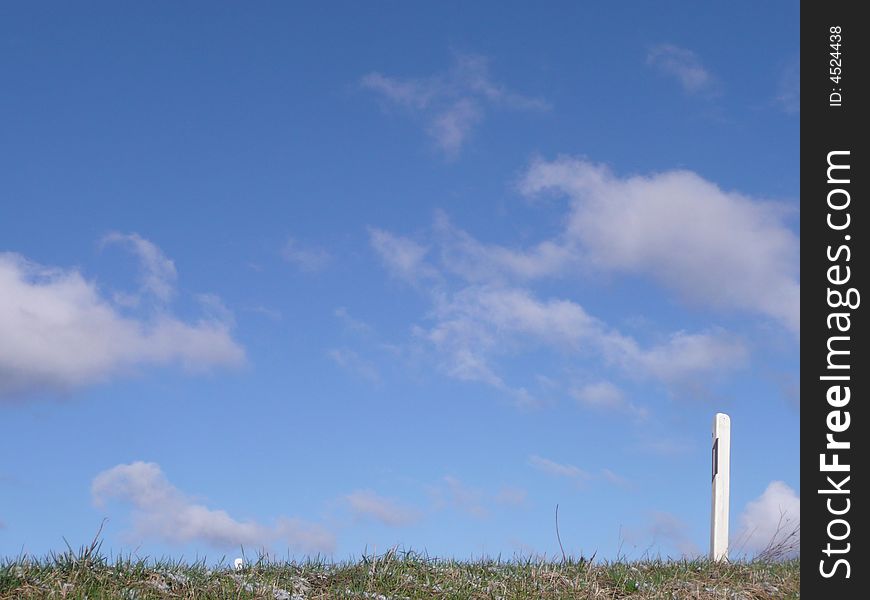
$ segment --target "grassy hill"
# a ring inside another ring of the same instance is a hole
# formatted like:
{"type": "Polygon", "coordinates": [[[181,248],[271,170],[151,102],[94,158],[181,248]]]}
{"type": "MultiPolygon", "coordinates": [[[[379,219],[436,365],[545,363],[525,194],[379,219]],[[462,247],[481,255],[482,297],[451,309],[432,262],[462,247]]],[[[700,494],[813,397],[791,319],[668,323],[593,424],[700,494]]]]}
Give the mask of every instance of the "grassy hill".
{"type": "Polygon", "coordinates": [[[0,599],[41,598],[146,600],[152,598],[305,600],[326,599],[391,600],[410,599],[606,599],[625,598],[750,600],[799,598],[799,560],[714,563],[704,560],[662,560],[601,562],[571,559],[557,561],[537,559],[455,561],[434,559],[410,552],[391,551],[382,556],[366,556],[357,561],[337,564],[314,559],[305,562],[279,563],[262,559],[237,571],[230,565],[209,566],[165,561],[119,559],[111,561],[99,554],[98,548],[91,547],[77,553],[69,552],[38,560],[23,558],[5,561],[0,568],[0,599]]]}

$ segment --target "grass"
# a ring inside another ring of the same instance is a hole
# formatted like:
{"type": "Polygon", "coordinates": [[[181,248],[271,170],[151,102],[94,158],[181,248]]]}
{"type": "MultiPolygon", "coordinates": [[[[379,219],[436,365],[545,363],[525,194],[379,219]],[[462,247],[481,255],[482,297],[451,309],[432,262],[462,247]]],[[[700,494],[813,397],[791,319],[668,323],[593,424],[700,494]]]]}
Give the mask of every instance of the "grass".
{"type": "Polygon", "coordinates": [[[147,600],[152,598],[305,600],[328,599],[383,600],[418,599],[623,599],[721,599],[734,600],[799,598],[799,559],[790,560],[714,563],[704,560],[661,560],[597,562],[569,558],[562,560],[528,559],[459,561],[434,559],[415,553],[392,550],[381,556],[364,556],[358,561],[337,564],[313,558],[302,562],[277,562],[264,558],[238,571],[226,564],[209,567],[204,562],[189,564],[179,562],[124,558],[110,560],[100,554],[98,542],[89,547],[36,560],[25,557],[0,563],[0,599],[50,598],[147,600]]]}

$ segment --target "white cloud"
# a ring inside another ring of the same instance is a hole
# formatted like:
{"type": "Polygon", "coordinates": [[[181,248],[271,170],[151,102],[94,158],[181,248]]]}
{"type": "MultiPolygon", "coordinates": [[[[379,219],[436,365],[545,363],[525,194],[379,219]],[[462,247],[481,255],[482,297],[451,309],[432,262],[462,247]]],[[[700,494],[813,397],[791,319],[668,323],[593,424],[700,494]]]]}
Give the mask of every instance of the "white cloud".
{"type": "Polygon", "coordinates": [[[625,404],[625,399],[623,391],[609,382],[603,381],[586,385],[578,389],[572,391],[572,395],[584,406],[592,408],[608,410],[621,410],[625,404]]]}
{"type": "Polygon", "coordinates": [[[515,279],[525,281],[548,276],[560,275],[569,267],[578,263],[576,253],[571,247],[560,240],[545,240],[530,249],[518,250],[497,245],[482,243],[466,232],[454,226],[443,212],[439,211],[436,215],[434,227],[439,246],[441,263],[446,270],[459,276],[464,280],[475,283],[498,282],[506,282],[515,279]]]}
{"type": "Polygon", "coordinates": [[[558,463],[554,461],[535,455],[531,455],[527,461],[529,465],[538,470],[552,476],[565,478],[580,482],[590,479],[592,475],[580,468],[571,464],[558,463]]]}
{"type": "MultiPolygon", "coordinates": [[[[462,329],[469,323],[459,322],[444,326],[454,330],[446,334],[447,338],[453,335],[458,336],[456,340],[447,339],[445,344],[439,339],[435,339],[427,332],[421,328],[414,328],[417,335],[434,342],[436,349],[442,356],[442,363],[440,367],[448,376],[461,381],[484,383],[506,394],[517,408],[534,408],[540,406],[540,402],[525,387],[513,387],[507,384],[490,363],[489,352],[482,348],[476,350],[470,342],[472,337],[462,329]]],[[[438,336],[445,333],[442,329],[438,336]]]]}
{"type": "Polygon", "coordinates": [[[380,73],[374,72],[364,76],[361,80],[361,85],[365,88],[378,93],[388,100],[404,107],[421,110],[427,108],[435,95],[437,84],[429,80],[416,80],[412,79],[402,80],[385,76],[380,73]]]}
{"type": "Polygon", "coordinates": [[[459,87],[465,86],[474,93],[486,98],[491,101],[516,109],[527,110],[549,110],[550,106],[548,102],[540,98],[526,96],[509,90],[503,85],[494,81],[489,72],[489,62],[485,57],[477,55],[457,55],[452,74],[453,79],[459,87]]]}
{"type": "Polygon", "coordinates": [[[648,416],[648,412],[645,408],[637,406],[626,399],[624,393],[617,387],[606,380],[594,383],[590,383],[572,391],[573,395],[581,405],[594,410],[626,414],[638,420],[643,420],[648,416]]]}
{"type": "MultiPolygon", "coordinates": [[[[671,171],[644,176],[616,177],[605,167],[581,159],[562,158],[532,163],[518,189],[530,198],[552,191],[571,200],[559,231],[523,249],[484,243],[452,225],[444,214],[437,214],[431,234],[417,240],[370,228],[371,244],[391,274],[415,286],[431,303],[424,322],[413,326],[414,337],[436,353],[436,365],[451,378],[487,384],[513,397],[516,404],[530,406],[542,403],[525,388],[507,381],[498,364],[505,358],[542,349],[572,358],[595,359],[633,379],[658,381],[677,397],[703,397],[730,372],[747,365],[749,352],[743,338],[720,327],[657,333],[642,341],[609,325],[571,299],[538,296],[530,287],[544,278],[580,278],[593,272],[647,277],[697,310],[748,313],[771,319],[799,336],[799,240],[785,222],[790,213],[781,205],[725,191],[691,171],[671,171]]],[[[598,389],[574,390],[578,400],[588,406],[609,407],[642,418],[644,409],[598,389]]]]}
{"type": "Polygon", "coordinates": [[[327,266],[331,259],[331,255],[325,250],[321,248],[306,246],[293,238],[289,237],[282,248],[281,255],[285,261],[294,265],[300,270],[304,272],[314,272],[322,270],[327,266]]]}
{"type": "MultiPolygon", "coordinates": [[[[430,316],[436,323],[429,329],[417,328],[417,335],[430,342],[444,358],[443,368],[448,375],[462,380],[482,382],[500,389],[510,389],[495,369],[492,361],[498,356],[542,344],[560,351],[578,354],[593,352],[631,376],[659,380],[673,391],[698,393],[715,375],[743,366],[747,353],[741,341],[719,330],[695,333],[677,332],[661,343],[644,348],[634,339],[608,327],[577,304],[563,299],[540,300],[524,289],[489,286],[468,286],[452,295],[440,293],[434,296],[434,307],[430,316]]],[[[625,403],[622,408],[642,417],[643,410],[625,403]]],[[[587,393],[578,398],[589,404],[593,398],[587,393]]]]}
{"type": "Polygon", "coordinates": [[[670,44],[662,44],[652,47],[648,52],[646,60],[647,64],[670,76],[675,77],[687,93],[696,93],[713,90],[717,82],[702,64],[698,56],[690,50],[670,44]]]}
{"type": "Polygon", "coordinates": [[[333,313],[345,327],[350,330],[360,334],[369,334],[373,332],[374,328],[368,323],[351,315],[350,314],[346,307],[337,307],[333,313]]]}
{"type": "Polygon", "coordinates": [[[442,269],[474,284],[524,282],[549,277],[578,277],[592,270],[646,276],[676,292],[687,303],[702,307],[750,312],[773,319],[797,334],[799,330],[799,239],[785,222],[793,213],[783,205],[724,190],[692,171],[678,170],[619,178],[604,166],[581,159],[563,157],[552,161],[535,161],[520,180],[519,190],[529,198],[551,193],[568,197],[571,201],[560,232],[529,247],[519,249],[483,243],[452,225],[442,213],[435,217],[434,230],[442,269]]]}
{"type": "Polygon", "coordinates": [[[782,481],[772,481],[759,498],[748,503],[740,516],[740,527],[731,545],[735,550],[753,553],[759,553],[778,544],[783,544],[785,557],[799,555],[800,545],[800,498],[795,490],[782,481]]]}
{"type": "Polygon", "coordinates": [[[398,278],[410,283],[414,283],[423,279],[433,277],[436,273],[425,260],[430,249],[409,238],[395,235],[386,231],[370,227],[369,232],[371,244],[381,260],[391,273],[398,278]]]}
{"type": "Polygon", "coordinates": [[[467,139],[473,127],[482,120],[482,110],[475,102],[469,99],[460,99],[433,117],[427,131],[438,143],[441,149],[449,156],[456,156],[467,139]]]}
{"type": "Polygon", "coordinates": [[[441,343],[453,336],[473,336],[475,342],[500,343],[498,332],[513,332],[540,340],[553,345],[568,348],[576,348],[587,338],[600,334],[601,323],[591,316],[578,304],[563,299],[539,300],[525,289],[482,286],[470,286],[461,290],[437,307],[434,314],[438,317],[439,324],[428,334],[434,343],[441,343]],[[488,331],[472,331],[474,324],[492,326],[488,331]],[[455,326],[463,322],[464,332],[455,332],[455,326]]]}
{"type": "MultiPolygon", "coordinates": [[[[160,310],[146,318],[136,318],[123,314],[104,297],[93,282],[88,281],[77,271],[45,267],[29,261],[17,254],[1,253],[0,258],[0,397],[12,397],[40,391],[62,391],[99,382],[142,366],[179,364],[192,372],[244,364],[245,351],[230,335],[230,324],[219,319],[205,318],[188,323],[160,310]]],[[[148,266],[145,278],[152,291],[162,289],[148,266]]],[[[149,256],[163,256],[158,252],[149,256]]]]}
{"type": "Polygon", "coordinates": [[[371,518],[385,525],[396,527],[410,525],[419,521],[423,515],[418,511],[401,505],[395,501],[381,496],[370,490],[357,490],[346,496],[345,501],[354,515],[360,518],[371,518]]]}
{"type": "Polygon", "coordinates": [[[607,334],[601,342],[604,354],[627,373],[650,377],[667,385],[672,391],[683,395],[688,394],[702,395],[709,384],[724,373],[743,367],[748,360],[748,351],[741,339],[719,329],[697,333],[675,332],[666,341],[643,349],[634,339],[615,333],[607,334]]]}
{"type": "Polygon", "coordinates": [[[115,244],[126,246],[137,256],[140,264],[140,280],[143,291],[152,295],[161,302],[168,302],[174,294],[174,288],[177,274],[174,262],[165,256],[159,247],[135,233],[125,234],[117,232],[112,232],[103,237],[100,245],[115,244]]]}
{"type": "Polygon", "coordinates": [[[232,311],[226,305],[220,297],[215,294],[209,293],[197,294],[194,296],[199,305],[205,320],[213,322],[218,322],[228,326],[233,326],[235,323],[235,317],[232,311]]]}
{"type": "Polygon", "coordinates": [[[272,525],[265,525],[252,521],[237,521],[222,510],[211,509],[194,501],[169,482],[156,463],[135,462],[128,464],[121,464],[100,473],[92,481],[91,489],[94,505],[101,507],[113,500],[129,504],[132,509],[136,536],[154,538],[171,543],[201,542],[217,548],[229,548],[241,546],[260,547],[282,544],[304,552],[331,552],[335,546],[334,536],[320,526],[293,518],[280,518],[272,525]]]}
{"type": "Polygon", "coordinates": [[[603,270],[647,275],[676,291],[686,300],[706,306],[751,311],[777,320],[795,333],[799,332],[799,238],[783,223],[787,212],[781,205],[757,200],[735,192],[727,192],[691,171],[669,171],[648,176],[616,177],[606,168],[584,160],[561,158],[551,162],[537,162],[528,170],[520,188],[525,194],[534,195],[549,191],[567,195],[572,202],[565,230],[559,240],[587,264],[603,270]]]}
{"type": "Polygon", "coordinates": [[[378,383],[380,380],[380,374],[375,365],[359,356],[355,351],[345,348],[339,348],[328,351],[328,356],[338,365],[344,369],[357,375],[373,383],[378,383]]]}
{"type": "Polygon", "coordinates": [[[377,72],[369,73],[361,79],[362,87],[374,92],[387,101],[408,111],[424,121],[427,132],[439,148],[449,157],[457,156],[475,127],[483,118],[488,107],[501,107],[516,110],[546,110],[550,107],[541,99],[527,97],[508,90],[505,86],[493,81],[489,71],[488,61],[483,57],[470,55],[458,55],[450,71],[446,73],[423,78],[404,79],[389,77],[377,72]]]}

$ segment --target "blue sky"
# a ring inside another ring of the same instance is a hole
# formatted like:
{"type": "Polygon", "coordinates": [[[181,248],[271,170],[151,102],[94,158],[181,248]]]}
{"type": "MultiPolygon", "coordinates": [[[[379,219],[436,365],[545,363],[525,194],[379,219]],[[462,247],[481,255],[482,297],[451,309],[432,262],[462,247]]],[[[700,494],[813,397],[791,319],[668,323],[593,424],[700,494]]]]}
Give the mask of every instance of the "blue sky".
{"type": "Polygon", "coordinates": [[[339,560],[397,545],[439,556],[556,554],[555,505],[565,551],[599,557],[696,554],[706,551],[709,527],[709,436],[714,412],[729,412],[733,425],[731,547],[751,554],[770,539],[781,511],[799,520],[799,237],[799,65],[797,4],[582,3],[378,3],[258,3],[90,3],[87,7],[20,1],[0,8],[0,115],[0,554],[42,553],[89,541],[105,516],[104,549],[150,556],[219,557],[263,547],[278,556],[321,553],[339,560]]]}

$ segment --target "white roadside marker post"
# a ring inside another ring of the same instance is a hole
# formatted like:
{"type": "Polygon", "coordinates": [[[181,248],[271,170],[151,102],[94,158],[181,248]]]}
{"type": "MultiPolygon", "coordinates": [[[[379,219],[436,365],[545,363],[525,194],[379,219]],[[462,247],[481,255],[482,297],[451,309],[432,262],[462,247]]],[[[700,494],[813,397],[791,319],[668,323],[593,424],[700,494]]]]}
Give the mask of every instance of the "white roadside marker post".
{"type": "Polygon", "coordinates": [[[712,435],[713,439],[712,452],[712,497],[710,555],[712,561],[728,560],[729,512],[730,477],[730,435],[731,431],[730,418],[727,414],[717,413],[714,418],[712,435]]]}

